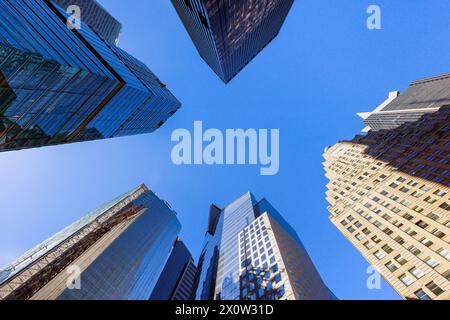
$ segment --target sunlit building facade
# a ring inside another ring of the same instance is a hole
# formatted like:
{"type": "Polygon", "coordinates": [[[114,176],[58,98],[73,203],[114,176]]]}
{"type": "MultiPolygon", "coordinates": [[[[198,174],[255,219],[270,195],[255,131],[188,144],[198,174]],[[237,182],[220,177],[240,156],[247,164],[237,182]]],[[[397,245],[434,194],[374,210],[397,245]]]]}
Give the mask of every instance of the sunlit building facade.
{"type": "Polygon", "coordinates": [[[63,0],[44,0],[40,1],[20,0],[6,0],[0,2],[0,151],[14,150],[148,133],[153,132],[164,124],[180,107],[180,103],[157,77],[142,63],[112,43],[120,30],[118,24],[93,0],[75,1],[83,6],[81,29],[72,29],[67,26],[68,15],[63,0]]]}
{"type": "Polygon", "coordinates": [[[293,4],[294,0],[245,0],[235,1],[213,0],[171,0],[202,58],[225,83],[229,82],[277,36],[293,4]]]}
{"type": "Polygon", "coordinates": [[[199,300],[320,300],[335,299],[333,293],[327,288],[302,244],[295,231],[265,199],[257,202],[252,194],[248,193],[222,209],[214,205],[211,206],[207,232],[203,249],[199,260],[194,292],[194,297],[199,300]]]}
{"type": "Polygon", "coordinates": [[[176,214],[165,201],[160,199],[144,185],[142,185],[95,210],[26,253],[11,264],[0,270],[0,299],[15,300],[148,300],[152,294],[175,243],[181,227],[176,214]]]}
{"type": "MultiPolygon", "coordinates": [[[[416,121],[407,121],[393,129],[369,131],[367,135],[355,137],[352,141],[342,141],[327,149],[324,155],[326,176],[329,180],[327,195],[331,221],[364,257],[405,300],[450,300],[450,133],[450,106],[442,106],[433,112],[426,112],[416,121]]],[[[429,102],[422,102],[433,104],[436,99],[428,94],[429,102]]],[[[441,80],[436,80],[436,85],[441,86],[441,80]]],[[[445,94],[441,89],[433,91],[445,94]]],[[[446,93],[450,90],[448,85],[446,93]]]]}

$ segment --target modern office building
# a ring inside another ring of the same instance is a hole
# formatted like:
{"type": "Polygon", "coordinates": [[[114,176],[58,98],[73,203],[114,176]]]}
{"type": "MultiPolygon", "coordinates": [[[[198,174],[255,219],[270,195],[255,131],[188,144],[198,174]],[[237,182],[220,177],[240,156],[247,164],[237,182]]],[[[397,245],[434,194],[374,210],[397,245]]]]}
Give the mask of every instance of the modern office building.
{"type": "Polygon", "coordinates": [[[177,239],[174,245],[173,249],[169,258],[150,298],[150,300],[190,300],[192,297],[192,289],[196,272],[196,267],[192,256],[189,250],[183,242],[179,239],[177,239]]]}
{"type": "Polygon", "coordinates": [[[148,300],[154,289],[180,231],[181,226],[175,213],[166,202],[160,199],[143,184],[137,188],[119,197],[97,209],[34,248],[12,263],[0,270],[0,299],[16,300],[148,300]]]}
{"type": "Polygon", "coordinates": [[[360,113],[358,114],[364,121],[367,127],[363,130],[366,132],[371,131],[376,131],[386,129],[395,129],[405,123],[418,121],[424,114],[438,111],[441,107],[450,105],[450,73],[441,75],[416,81],[411,84],[407,91],[400,95],[398,91],[391,92],[387,100],[385,101],[372,112],[360,113]]]}
{"type": "Polygon", "coordinates": [[[51,0],[66,11],[72,7],[70,6],[79,6],[81,15],[80,18],[96,33],[100,35],[103,39],[108,41],[113,44],[119,45],[120,35],[123,26],[112,16],[95,0],[51,0]]]}
{"type": "Polygon", "coordinates": [[[204,246],[198,264],[198,270],[194,287],[194,297],[198,300],[303,300],[336,299],[333,294],[324,283],[295,231],[270,204],[267,200],[256,201],[252,194],[248,193],[222,209],[214,205],[211,206],[204,246]]]}
{"type": "Polygon", "coordinates": [[[67,24],[71,14],[66,13],[65,0],[6,0],[0,2],[0,151],[5,151],[149,133],[159,128],[180,108],[180,104],[161,81],[142,63],[115,45],[121,26],[93,0],[68,1],[81,4],[81,29],[69,28],[67,24]]]}
{"type": "Polygon", "coordinates": [[[171,0],[174,6],[202,58],[225,83],[229,82],[277,36],[293,4],[294,0],[243,0],[235,1],[213,0],[171,0]]]}
{"type": "MultiPolygon", "coordinates": [[[[404,299],[439,300],[446,300],[450,299],[450,142],[450,106],[444,106],[432,113],[425,112],[417,122],[406,122],[394,129],[388,130],[370,131],[367,135],[359,136],[349,141],[342,141],[327,149],[324,155],[326,176],[329,180],[327,194],[331,221],[364,257],[404,299]]],[[[431,104],[441,99],[433,98],[432,92],[443,93],[440,89],[434,87],[430,94],[422,93],[423,103],[431,104]]],[[[433,82],[439,87],[443,79],[433,82]]],[[[450,92],[450,84],[446,92],[450,92]]]]}

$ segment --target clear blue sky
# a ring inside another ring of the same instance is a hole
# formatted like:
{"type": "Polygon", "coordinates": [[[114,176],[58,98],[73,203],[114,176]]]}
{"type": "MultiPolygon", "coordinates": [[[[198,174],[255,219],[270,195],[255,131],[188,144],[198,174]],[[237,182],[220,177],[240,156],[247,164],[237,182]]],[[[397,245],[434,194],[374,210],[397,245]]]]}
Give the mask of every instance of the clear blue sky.
{"type": "Polygon", "coordinates": [[[281,212],[297,231],[329,287],[342,299],[398,299],[396,293],[384,282],[381,290],[369,291],[366,286],[368,264],[328,220],[322,153],[325,147],[339,140],[353,137],[364,126],[355,113],[370,110],[383,101],[391,90],[405,90],[412,80],[450,71],[450,3],[445,0],[420,0],[408,1],[376,0],[382,11],[383,30],[370,32],[366,27],[366,8],[374,2],[361,0],[297,0],[279,37],[226,87],[200,58],[173,8],[168,0],[100,0],[103,5],[124,24],[121,46],[146,63],[183,103],[183,108],[170,121],[154,134],[149,135],[7,153],[0,153],[0,166],[3,172],[0,184],[0,265],[4,264],[101,204],[144,182],[161,197],[168,201],[178,213],[183,226],[182,236],[197,258],[203,241],[210,202],[223,206],[247,191],[252,191],[258,198],[265,197],[281,212]],[[260,177],[258,167],[248,166],[242,167],[174,166],[170,159],[172,131],[178,128],[193,128],[193,120],[202,120],[206,128],[279,128],[281,132],[280,174],[273,177],[260,177]]]}

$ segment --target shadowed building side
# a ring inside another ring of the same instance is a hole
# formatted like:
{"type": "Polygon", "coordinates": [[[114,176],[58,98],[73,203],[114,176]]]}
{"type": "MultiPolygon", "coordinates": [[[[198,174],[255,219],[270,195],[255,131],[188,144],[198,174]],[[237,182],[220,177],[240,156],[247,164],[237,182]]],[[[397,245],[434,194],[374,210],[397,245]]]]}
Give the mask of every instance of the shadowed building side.
{"type": "Polygon", "coordinates": [[[179,239],[177,239],[174,244],[171,254],[157,283],[149,300],[190,300],[192,294],[192,290],[196,269],[193,258],[190,252],[183,242],[179,239]]]}

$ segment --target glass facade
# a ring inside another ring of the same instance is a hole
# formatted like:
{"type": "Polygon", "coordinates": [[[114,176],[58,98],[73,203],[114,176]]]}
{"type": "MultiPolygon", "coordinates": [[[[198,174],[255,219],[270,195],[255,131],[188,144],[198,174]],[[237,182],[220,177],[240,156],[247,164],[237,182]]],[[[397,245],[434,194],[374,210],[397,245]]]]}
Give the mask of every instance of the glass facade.
{"type": "Polygon", "coordinates": [[[187,300],[191,299],[192,291],[192,287],[196,271],[196,268],[191,253],[181,240],[177,239],[172,250],[171,254],[157,283],[149,300],[187,300]]]}
{"type": "MultiPolygon", "coordinates": [[[[147,133],[152,132],[160,127],[180,108],[180,104],[161,81],[142,63],[104,38],[100,32],[83,21],[81,29],[72,31],[66,26],[67,14],[64,9],[55,3],[64,1],[7,0],[0,2],[0,151],[13,150],[147,133]]],[[[102,17],[106,14],[103,9],[90,12],[102,17]]],[[[86,15],[94,7],[86,6],[84,11],[86,15]]],[[[93,1],[80,1],[86,4],[93,1]]]]}
{"type": "Polygon", "coordinates": [[[95,0],[51,0],[60,6],[64,9],[66,9],[73,5],[80,7],[81,11],[81,19],[93,30],[106,40],[117,45],[119,41],[122,28],[121,24],[113,17],[95,0]]]}
{"type": "Polygon", "coordinates": [[[199,260],[198,269],[194,291],[195,297],[200,300],[281,300],[332,299],[336,298],[324,283],[294,230],[270,204],[267,200],[256,201],[252,194],[248,193],[221,210],[215,206],[211,208],[209,225],[202,253],[199,260]]]}
{"type": "Polygon", "coordinates": [[[221,79],[226,83],[230,81],[262,50],[277,36],[293,4],[293,0],[242,0],[236,1],[214,0],[171,0],[176,9],[188,32],[201,56],[221,79]]]}
{"type": "Polygon", "coordinates": [[[140,186],[128,193],[100,207],[33,249],[11,264],[0,271],[0,299],[69,300],[147,300],[153,291],[169,256],[181,228],[175,212],[162,200],[144,186],[140,186]],[[71,266],[80,269],[79,279],[81,287],[74,289],[67,287],[71,266]]]}

